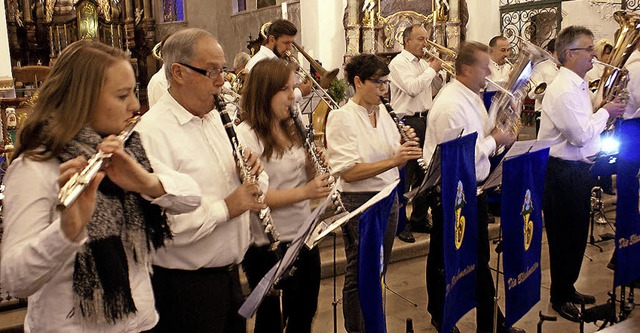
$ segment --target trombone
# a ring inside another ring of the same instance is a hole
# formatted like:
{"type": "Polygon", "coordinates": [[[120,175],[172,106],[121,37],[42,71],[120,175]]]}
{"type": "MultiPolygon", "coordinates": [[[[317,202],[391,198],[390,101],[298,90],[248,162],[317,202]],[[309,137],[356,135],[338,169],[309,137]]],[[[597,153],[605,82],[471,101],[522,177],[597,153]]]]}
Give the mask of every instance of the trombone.
{"type": "Polygon", "coordinates": [[[316,71],[320,74],[320,83],[316,80],[313,77],[309,72],[307,72],[297,59],[288,49],[285,53],[290,62],[293,62],[303,74],[305,79],[310,80],[312,84],[312,92],[315,94],[327,103],[331,109],[338,109],[339,107],[338,103],[326,91],[336,77],[339,71],[338,67],[330,71],[325,69],[319,64],[309,55],[294,41],[293,44],[296,50],[302,54],[316,71]]]}

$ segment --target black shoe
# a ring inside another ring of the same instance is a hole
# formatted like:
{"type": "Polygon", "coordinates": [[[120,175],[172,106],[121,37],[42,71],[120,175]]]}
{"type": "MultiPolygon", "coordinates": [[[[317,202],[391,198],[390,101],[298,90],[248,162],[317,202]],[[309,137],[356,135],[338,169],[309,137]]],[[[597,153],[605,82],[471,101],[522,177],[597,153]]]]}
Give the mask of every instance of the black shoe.
{"type": "Polygon", "coordinates": [[[571,303],[579,304],[595,304],[596,300],[594,296],[582,294],[576,291],[575,292],[570,298],[571,303]]]}
{"type": "Polygon", "coordinates": [[[404,242],[409,243],[414,243],[415,241],[415,239],[411,231],[411,227],[408,225],[398,236],[399,239],[404,242]]]}
{"type": "Polygon", "coordinates": [[[552,303],[552,308],[562,317],[570,321],[575,322],[580,322],[580,312],[574,304],[570,302],[566,302],[562,303],[552,303]]]}
{"type": "MultiPolygon", "coordinates": [[[[436,332],[440,332],[440,324],[436,322],[432,319],[431,321],[431,325],[438,331],[436,332]]],[[[455,326],[451,329],[450,333],[460,333],[459,329],[454,325],[455,326]]]]}
{"type": "Polygon", "coordinates": [[[527,332],[523,329],[513,326],[509,328],[499,329],[498,332],[505,333],[525,333],[527,332]]]}

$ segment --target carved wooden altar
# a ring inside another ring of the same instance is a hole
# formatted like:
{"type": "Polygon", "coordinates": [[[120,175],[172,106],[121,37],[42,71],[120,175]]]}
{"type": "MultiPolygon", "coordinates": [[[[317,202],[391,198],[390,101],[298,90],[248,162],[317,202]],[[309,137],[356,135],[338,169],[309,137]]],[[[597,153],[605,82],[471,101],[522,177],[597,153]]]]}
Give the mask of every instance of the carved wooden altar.
{"type": "Polygon", "coordinates": [[[39,64],[50,65],[67,45],[81,39],[98,40],[108,45],[130,52],[136,71],[138,82],[147,82],[146,60],[138,64],[136,59],[145,60],[150,54],[155,42],[155,21],[151,15],[152,11],[150,0],[4,0],[7,4],[7,25],[10,51],[13,68],[19,61],[22,66],[39,64]]]}

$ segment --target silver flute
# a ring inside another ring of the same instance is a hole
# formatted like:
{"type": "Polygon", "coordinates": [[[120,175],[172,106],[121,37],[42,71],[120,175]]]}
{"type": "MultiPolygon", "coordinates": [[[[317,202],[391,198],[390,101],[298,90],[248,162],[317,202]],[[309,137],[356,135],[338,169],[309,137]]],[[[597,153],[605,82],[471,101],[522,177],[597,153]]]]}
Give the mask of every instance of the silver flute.
{"type": "MultiPolygon", "coordinates": [[[[65,184],[60,190],[58,194],[58,207],[64,209],[72,205],[101,169],[105,160],[111,157],[113,154],[101,152],[100,150],[90,158],[86,167],[79,172],[76,172],[65,184]]],[[[135,127],[141,119],[141,115],[137,115],[129,119],[128,123],[125,129],[118,134],[118,139],[124,142],[130,137],[133,132],[135,127]]]]}
{"type": "MultiPolygon", "coordinates": [[[[392,107],[387,99],[381,96],[380,98],[385,107],[395,124],[400,134],[403,141],[410,141],[413,140],[409,138],[407,133],[405,130],[404,125],[397,116],[392,107]]],[[[416,161],[422,170],[426,173],[428,170],[428,166],[423,157],[419,157],[416,161]]]]}
{"type": "Polygon", "coordinates": [[[336,184],[335,178],[331,174],[331,170],[330,166],[326,165],[323,160],[313,138],[313,127],[311,127],[307,130],[300,117],[300,112],[297,103],[294,103],[289,110],[291,118],[293,119],[296,131],[301,139],[309,157],[313,163],[316,175],[323,175],[328,174],[329,176],[328,180],[329,186],[334,193],[331,198],[335,213],[339,213],[347,211],[343,204],[339,191],[334,191],[336,184]]]}
{"type": "MultiPolygon", "coordinates": [[[[227,102],[219,95],[214,96],[216,107],[220,115],[227,135],[231,143],[235,160],[240,172],[240,179],[242,183],[257,183],[258,177],[251,174],[251,167],[244,162],[244,148],[240,143],[235,132],[232,121],[226,109],[227,102]]],[[[277,231],[272,219],[269,206],[267,206],[259,211],[257,214],[262,228],[270,243],[270,250],[278,252],[279,238],[279,234],[277,231]]],[[[264,201],[264,194],[262,194],[259,199],[260,203],[264,201]]]]}

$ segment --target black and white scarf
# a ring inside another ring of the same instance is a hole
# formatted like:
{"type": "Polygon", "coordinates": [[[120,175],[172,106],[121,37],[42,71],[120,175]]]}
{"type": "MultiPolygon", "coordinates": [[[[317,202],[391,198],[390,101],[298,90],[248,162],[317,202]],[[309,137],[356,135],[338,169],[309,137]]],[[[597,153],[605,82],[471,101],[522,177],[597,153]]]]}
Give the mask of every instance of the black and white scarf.
{"type": "MultiPolygon", "coordinates": [[[[105,177],[99,186],[96,198],[95,210],[87,226],[88,242],[76,255],[73,276],[74,308],[70,313],[70,317],[78,310],[84,318],[97,323],[112,323],[137,311],[132,295],[129,279],[126,250],[132,253],[135,264],[146,264],[152,251],[164,245],[164,241],[171,238],[171,232],[165,216],[159,207],[150,203],[137,193],[124,191],[112,182],[109,178],[105,177]]],[[[58,158],[62,163],[81,155],[88,159],[96,153],[96,148],[103,138],[88,126],[84,126],[76,136],[66,146],[58,158]]],[[[153,172],[137,132],[134,132],[125,144],[125,150],[147,170],[153,172]]]]}

